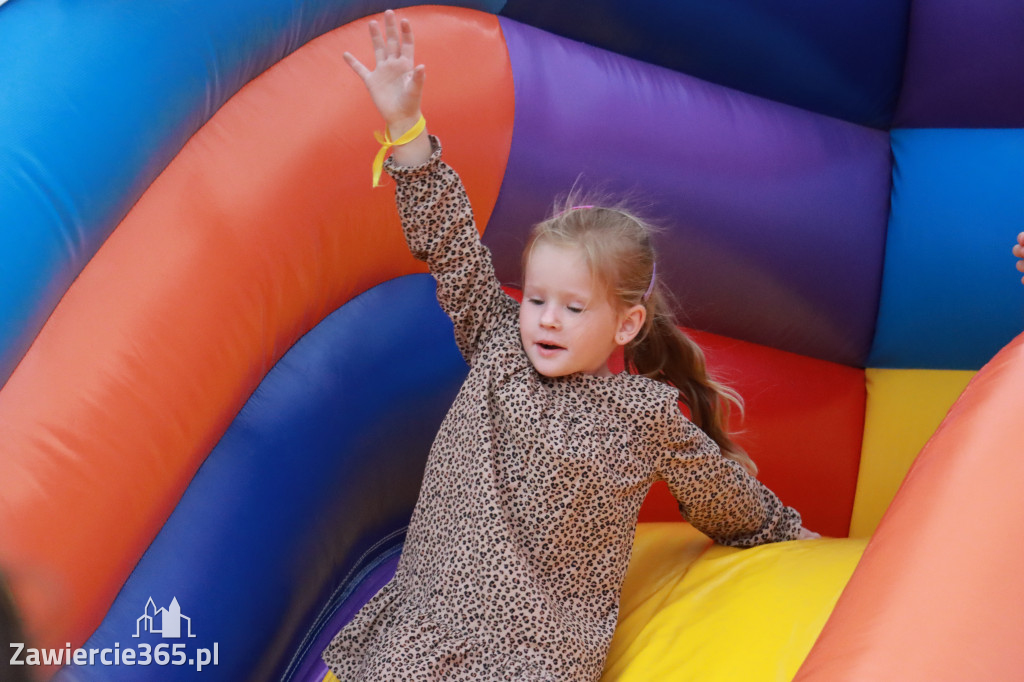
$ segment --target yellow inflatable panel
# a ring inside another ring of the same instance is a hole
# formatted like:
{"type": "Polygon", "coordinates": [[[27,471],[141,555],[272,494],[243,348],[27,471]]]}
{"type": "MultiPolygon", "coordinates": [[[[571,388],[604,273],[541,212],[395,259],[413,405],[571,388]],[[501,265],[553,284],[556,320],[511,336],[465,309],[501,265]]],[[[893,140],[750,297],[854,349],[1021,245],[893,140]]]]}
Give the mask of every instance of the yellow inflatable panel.
{"type": "Polygon", "coordinates": [[[829,539],[780,543],[744,550],[718,546],[685,523],[643,523],[638,527],[634,551],[624,584],[618,626],[605,667],[602,682],[696,681],[751,682],[791,680],[818,636],[862,554],[867,540],[829,539]]]}
{"type": "Polygon", "coordinates": [[[955,370],[901,370],[868,368],[866,372],[867,396],[862,454],[850,531],[850,537],[868,537],[873,533],[918,453],[937,428],[951,406],[976,372],[955,370]]]}

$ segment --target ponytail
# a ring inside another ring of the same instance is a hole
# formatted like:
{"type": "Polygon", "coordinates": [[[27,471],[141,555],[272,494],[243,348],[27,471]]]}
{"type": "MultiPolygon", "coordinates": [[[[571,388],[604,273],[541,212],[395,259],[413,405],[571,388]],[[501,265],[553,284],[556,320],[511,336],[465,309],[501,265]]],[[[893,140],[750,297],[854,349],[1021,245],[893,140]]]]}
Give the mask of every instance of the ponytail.
{"type": "Polygon", "coordinates": [[[752,475],[756,475],[757,467],[749,455],[729,436],[728,419],[732,407],[742,410],[742,399],[734,390],[715,381],[707,373],[704,353],[696,343],[680,330],[663,295],[656,286],[646,304],[648,315],[645,332],[641,332],[624,350],[626,365],[635,373],[669,384],[678,390],[682,401],[689,408],[692,421],[717,443],[724,456],[738,462],[752,475]]]}

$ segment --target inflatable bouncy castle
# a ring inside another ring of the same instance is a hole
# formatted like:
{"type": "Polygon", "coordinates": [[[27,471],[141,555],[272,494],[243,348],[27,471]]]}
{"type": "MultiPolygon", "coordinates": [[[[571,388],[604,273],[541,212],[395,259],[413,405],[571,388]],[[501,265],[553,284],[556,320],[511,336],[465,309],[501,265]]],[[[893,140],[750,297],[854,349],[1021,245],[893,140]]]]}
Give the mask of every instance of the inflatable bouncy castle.
{"type": "MultiPolygon", "coordinates": [[[[574,182],[630,195],[664,224],[658,265],[714,374],[744,395],[747,414],[735,426],[769,486],[826,538],[740,550],[714,545],[682,521],[666,488],[654,486],[643,508],[604,680],[630,680],[1020,680],[1024,593],[1021,415],[1024,411],[1024,294],[1009,249],[1024,223],[1024,10],[1016,0],[887,0],[672,2],[481,0],[407,8],[429,76],[424,111],[465,183],[502,282],[515,288],[523,235],[574,182]]],[[[318,656],[328,640],[393,573],[433,436],[466,372],[428,276],[405,248],[390,190],[370,188],[377,116],[340,56],[346,49],[369,61],[365,22],[387,6],[371,0],[183,0],[167,3],[8,0],[0,10],[0,564],[27,639],[10,645],[11,669],[64,680],[330,680],[318,656]]]]}

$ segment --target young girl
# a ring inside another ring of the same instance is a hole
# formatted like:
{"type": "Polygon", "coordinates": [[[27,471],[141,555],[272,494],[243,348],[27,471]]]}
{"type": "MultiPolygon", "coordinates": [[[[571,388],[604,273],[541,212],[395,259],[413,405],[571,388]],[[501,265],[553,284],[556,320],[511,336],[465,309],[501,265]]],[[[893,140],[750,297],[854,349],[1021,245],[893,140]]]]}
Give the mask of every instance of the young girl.
{"type": "Polygon", "coordinates": [[[647,227],[621,209],[572,206],[537,226],[524,255],[524,297],[521,305],[502,291],[478,234],[459,176],[441,160],[440,142],[426,133],[419,106],[425,71],[414,64],[412,28],[388,11],[383,35],[375,21],[369,25],[377,66],[371,72],[347,52],[344,57],[366,85],[397,146],[384,167],[397,183],[397,205],[412,254],[428,263],[437,283],[437,298],[454,323],[456,342],[471,369],[433,444],[396,575],[333,640],[322,656],[341,682],[364,680],[566,681],[598,679],[616,625],[621,585],[629,561],[639,508],[652,482],[664,478],[690,523],[723,544],[748,546],[814,535],[802,530],[800,516],[748,473],[753,463],[726,435],[722,405],[725,394],[705,376],[701,351],[680,333],[662,301],[647,227]],[[620,347],[635,373],[611,374],[607,360],[620,347]],[[680,397],[691,408],[692,422],[679,411],[680,397]]]}

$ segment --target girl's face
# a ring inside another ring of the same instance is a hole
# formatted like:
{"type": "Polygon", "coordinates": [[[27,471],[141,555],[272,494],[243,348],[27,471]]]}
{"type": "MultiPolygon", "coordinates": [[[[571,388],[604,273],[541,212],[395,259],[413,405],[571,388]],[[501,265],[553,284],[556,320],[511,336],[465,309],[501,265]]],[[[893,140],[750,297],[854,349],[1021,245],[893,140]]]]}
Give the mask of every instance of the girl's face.
{"type": "Polygon", "coordinates": [[[604,287],[595,281],[579,249],[540,242],[533,247],[525,269],[523,298],[519,318],[522,344],[535,369],[544,376],[557,377],[579,372],[609,377],[608,359],[617,347],[626,343],[638,332],[645,313],[642,305],[622,311],[613,305],[604,287]]]}

